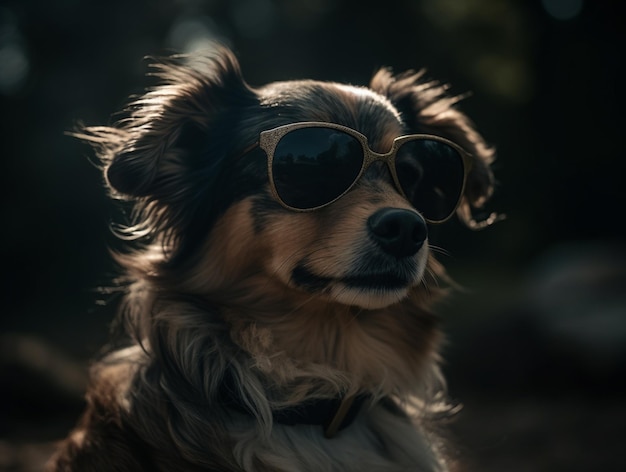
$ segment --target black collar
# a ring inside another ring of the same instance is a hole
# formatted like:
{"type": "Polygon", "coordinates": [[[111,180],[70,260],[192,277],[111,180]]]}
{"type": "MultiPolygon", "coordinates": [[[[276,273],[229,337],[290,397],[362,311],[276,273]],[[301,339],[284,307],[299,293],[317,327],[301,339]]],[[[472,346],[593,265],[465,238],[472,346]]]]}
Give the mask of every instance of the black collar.
{"type": "MultiPolygon", "coordinates": [[[[349,396],[340,396],[335,398],[310,400],[289,408],[272,410],[273,421],[280,424],[293,426],[299,424],[317,425],[322,426],[326,438],[333,438],[337,432],[348,427],[356,418],[363,405],[371,396],[367,394],[349,396]]],[[[223,381],[220,393],[220,399],[226,407],[250,415],[255,414],[248,405],[233,388],[231,375],[227,375],[223,381]]]]}
{"type": "Polygon", "coordinates": [[[277,423],[289,425],[304,424],[319,425],[323,427],[325,438],[333,438],[337,432],[349,426],[354,421],[365,402],[370,396],[364,394],[345,397],[345,396],[328,399],[318,399],[308,402],[303,403],[294,407],[283,409],[273,411],[273,418],[277,423]]]}

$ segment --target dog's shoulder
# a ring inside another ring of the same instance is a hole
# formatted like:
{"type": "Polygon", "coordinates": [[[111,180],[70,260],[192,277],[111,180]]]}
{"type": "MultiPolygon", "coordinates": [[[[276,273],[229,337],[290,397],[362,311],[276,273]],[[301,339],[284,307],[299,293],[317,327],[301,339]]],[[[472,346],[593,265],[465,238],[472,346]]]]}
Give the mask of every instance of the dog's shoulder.
{"type": "Polygon", "coordinates": [[[152,470],[148,456],[143,451],[137,439],[133,438],[129,430],[123,426],[123,412],[128,406],[126,393],[138,366],[138,352],[134,349],[115,352],[92,367],[90,383],[86,396],[87,407],[74,430],[63,442],[55,455],[48,464],[48,470],[53,471],[145,471],[152,470]]]}

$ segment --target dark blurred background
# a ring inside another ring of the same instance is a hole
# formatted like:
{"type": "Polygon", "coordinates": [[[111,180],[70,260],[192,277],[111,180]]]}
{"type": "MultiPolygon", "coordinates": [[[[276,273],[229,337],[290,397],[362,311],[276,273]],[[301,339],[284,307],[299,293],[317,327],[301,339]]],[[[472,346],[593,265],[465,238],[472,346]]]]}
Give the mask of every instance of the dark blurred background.
{"type": "Polygon", "coordinates": [[[367,84],[376,68],[389,65],[397,71],[427,67],[428,76],[451,84],[451,94],[472,93],[460,105],[499,153],[494,169],[500,184],[488,209],[507,214],[507,220],[475,233],[452,221],[434,231],[432,239],[448,253],[441,259],[464,289],[440,307],[448,338],[443,354],[451,397],[465,406],[449,428],[458,445],[453,450],[474,471],[559,471],[626,470],[626,388],[626,261],[623,120],[624,19],[615,0],[134,0],[0,0],[0,112],[2,297],[0,308],[0,470],[38,470],[53,441],[65,435],[80,411],[87,361],[105,341],[116,301],[97,290],[108,285],[116,272],[106,250],[114,241],[108,229],[116,210],[105,197],[100,176],[83,144],[65,134],[79,123],[108,124],[131,96],[150,85],[143,56],[193,51],[217,39],[235,48],[251,85],[299,77],[367,84]]]}

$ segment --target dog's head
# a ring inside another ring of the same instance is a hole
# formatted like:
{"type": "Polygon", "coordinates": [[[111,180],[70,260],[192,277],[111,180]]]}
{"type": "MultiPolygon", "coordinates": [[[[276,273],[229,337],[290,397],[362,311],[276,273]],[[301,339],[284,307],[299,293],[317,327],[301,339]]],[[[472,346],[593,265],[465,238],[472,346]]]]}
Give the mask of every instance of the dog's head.
{"type": "MultiPolygon", "coordinates": [[[[420,73],[393,74],[383,69],[373,77],[369,88],[314,81],[285,81],[253,89],[244,82],[237,61],[228,50],[219,48],[212,54],[196,60],[175,58],[154,66],[163,83],[132,104],[120,128],[88,128],[89,140],[100,149],[108,183],[115,196],[135,202],[139,222],[131,229],[137,234],[149,233],[164,250],[158,255],[132,262],[139,269],[166,277],[194,294],[231,294],[258,290],[273,293],[274,299],[315,299],[369,309],[383,308],[406,299],[423,288],[431,259],[428,243],[428,215],[406,194],[420,191],[419,174],[397,153],[391,168],[382,160],[371,163],[352,186],[356,164],[335,159],[309,171],[305,167],[269,178],[289,158],[273,155],[274,166],[267,166],[270,152],[259,145],[260,133],[293,123],[314,122],[321,124],[320,139],[345,139],[350,153],[381,157],[394,148],[396,138],[420,133],[446,139],[464,155],[466,179],[456,212],[470,223],[468,207],[481,205],[492,191],[492,175],[488,166],[493,154],[464,115],[453,107],[456,99],[445,94],[445,86],[422,80],[420,73]],[[313,199],[302,204],[307,211],[296,211],[278,195],[276,180],[281,179],[291,198],[307,198],[293,196],[309,172],[313,183],[301,191],[313,199]]],[[[317,135],[293,132],[290,139],[304,148],[317,135]]],[[[288,151],[301,152],[293,142],[288,151]]],[[[453,170],[450,179],[459,179],[458,171],[453,170]]]]}
{"type": "Polygon", "coordinates": [[[412,394],[436,384],[437,321],[428,308],[438,290],[434,279],[444,273],[429,250],[429,226],[455,213],[473,227],[470,206],[480,206],[491,195],[493,179],[489,168],[492,152],[440,83],[424,81],[419,73],[392,74],[388,69],[377,72],[368,88],[308,80],[279,82],[256,88],[246,85],[235,57],[224,48],[202,57],[169,59],[154,66],[161,83],[131,104],[117,127],[88,127],[81,135],[97,149],[111,194],[132,206],[133,223],[124,230],[123,239],[140,239],[140,246],[116,256],[133,282],[125,312],[133,336],[150,346],[163,366],[171,366],[173,382],[181,376],[195,380],[199,388],[222,377],[220,372],[204,378],[201,361],[214,370],[215,359],[207,359],[217,346],[234,342],[229,357],[241,352],[250,357],[254,372],[282,386],[290,385],[285,401],[296,402],[313,389],[324,395],[367,390],[385,394],[412,394]]]}

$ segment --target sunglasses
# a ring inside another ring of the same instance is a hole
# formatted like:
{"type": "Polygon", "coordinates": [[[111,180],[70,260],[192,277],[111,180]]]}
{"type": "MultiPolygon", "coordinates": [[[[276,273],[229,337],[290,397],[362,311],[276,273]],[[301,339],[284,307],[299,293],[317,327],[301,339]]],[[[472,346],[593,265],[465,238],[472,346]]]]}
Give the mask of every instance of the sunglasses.
{"type": "Polygon", "coordinates": [[[353,129],[338,124],[319,122],[300,122],[261,132],[258,145],[267,155],[268,170],[271,191],[278,202],[287,209],[302,212],[317,210],[333,203],[350,191],[373,162],[382,161],[387,164],[394,183],[398,190],[429,223],[441,223],[450,218],[459,205],[472,159],[460,146],[442,137],[423,134],[400,136],[394,140],[390,151],[382,155],[370,149],[366,137],[353,129]]]}

